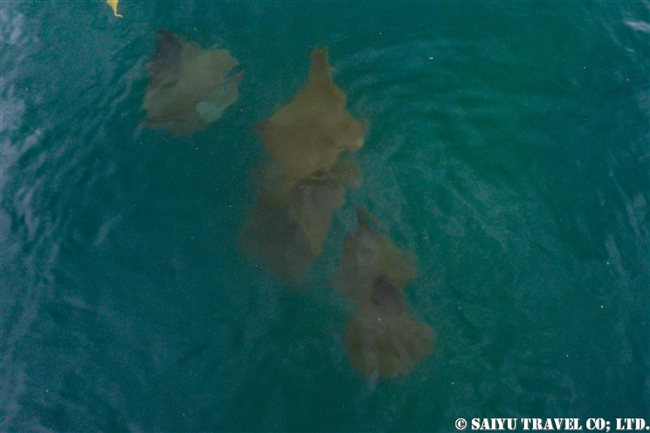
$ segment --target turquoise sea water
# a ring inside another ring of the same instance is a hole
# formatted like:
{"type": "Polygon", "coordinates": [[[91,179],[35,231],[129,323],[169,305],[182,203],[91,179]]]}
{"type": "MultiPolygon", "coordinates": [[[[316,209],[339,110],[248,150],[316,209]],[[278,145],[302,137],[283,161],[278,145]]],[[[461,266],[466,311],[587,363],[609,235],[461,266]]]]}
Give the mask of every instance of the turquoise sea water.
{"type": "Polygon", "coordinates": [[[300,2],[119,1],[120,20],[99,1],[0,2],[1,46],[1,319],[2,343],[0,431],[453,431],[457,417],[573,417],[582,418],[650,417],[650,264],[649,255],[650,147],[650,2],[521,1],[517,2],[300,2]],[[256,194],[249,178],[265,150],[251,127],[288,102],[306,81],[311,49],[328,45],[336,83],[348,94],[349,110],[370,124],[365,147],[355,156],[365,176],[362,187],[349,193],[345,207],[336,213],[323,252],[303,288],[287,288],[242,255],[236,238],[256,194]],[[330,278],[338,264],[343,237],[356,226],[355,208],[367,206],[399,246],[417,255],[419,276],[405,291],[413,315],[436,330],[435,354],[416,365],[409,376],[372,383],[355,373],[341,342],[354,307],[331,290],[330,278]],[[185,139],[142,127],[142,101],[148,78],[145,67],[152,54],[157,28],[166,28],[206,47],[216,44],[230,50],[245,72],[238,101],[208,130],[185,139]]]}

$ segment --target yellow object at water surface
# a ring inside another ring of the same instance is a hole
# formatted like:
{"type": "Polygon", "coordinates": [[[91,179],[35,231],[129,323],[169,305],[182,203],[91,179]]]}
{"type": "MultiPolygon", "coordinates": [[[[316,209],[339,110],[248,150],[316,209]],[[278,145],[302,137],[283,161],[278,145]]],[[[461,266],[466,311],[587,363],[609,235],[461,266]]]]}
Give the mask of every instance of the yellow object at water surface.
{"type": "Polygon", "coordinates": [[[116,17],[118,17],[122,18],[123,16],[117,13],[117,9],[118,1],[120,0],[106,0],[106,1],[113,10],[116,17]]]}

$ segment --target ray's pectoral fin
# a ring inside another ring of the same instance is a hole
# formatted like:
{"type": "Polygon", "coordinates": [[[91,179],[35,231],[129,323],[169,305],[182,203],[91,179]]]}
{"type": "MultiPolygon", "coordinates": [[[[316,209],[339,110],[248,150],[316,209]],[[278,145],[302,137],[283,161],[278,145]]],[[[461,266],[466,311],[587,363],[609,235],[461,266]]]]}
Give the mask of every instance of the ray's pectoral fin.
{"type": "Polygon", "coordinates": [[[243,71],[225,79],[223,85],[217,88],[204,100],[198,103],[196,108],[202,121],[207,123],[211,123],[221,118],[225,109],[238,99],[238,87],[242,80],[243,71]]]}

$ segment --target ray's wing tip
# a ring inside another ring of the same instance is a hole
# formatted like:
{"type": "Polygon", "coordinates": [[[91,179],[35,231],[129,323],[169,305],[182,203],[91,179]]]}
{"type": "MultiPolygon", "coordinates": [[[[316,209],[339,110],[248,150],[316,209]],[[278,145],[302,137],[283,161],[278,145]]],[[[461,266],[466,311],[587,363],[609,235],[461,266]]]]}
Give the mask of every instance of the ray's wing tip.
{"type": "Polygon", "coordinates": [[[245,71],[240,71],[232,75],[230,79],[232,84],[237,86],[241,84],[243,78],[244,72],[245,71]]]}

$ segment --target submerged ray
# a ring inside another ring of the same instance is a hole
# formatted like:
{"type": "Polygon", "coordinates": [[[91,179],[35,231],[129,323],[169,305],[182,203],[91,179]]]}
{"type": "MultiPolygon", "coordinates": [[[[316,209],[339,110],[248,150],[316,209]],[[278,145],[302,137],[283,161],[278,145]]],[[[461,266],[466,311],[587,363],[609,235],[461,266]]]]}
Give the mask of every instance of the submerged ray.
{"type": "Polygon", "coordinates": [[[364,144],[365,126],[358,120],[351,116],[346,109],[346,94],[333,83],[327,48],[319,49],[315,48],[311,55],[312,67],[309,73],[309,81],[298,93],[292,101],[268,119],[255,126],[264,141],[267,152],[283,167],[285,181],[289,188],[299,181],[315,173],[329,171],[335,164],[341,151],[358,151],[364,144]]]}
{"type": "Polygon", "coordinates": [[[346,237],[343,244],[341,263],[334,278],[333,284],[341,294],[358,303],[365,303],[371,300],[373,287],[378,277],[382,276],[396,286],[403,288],[413,279],[417,276],[415,258],[412,253],[400,249],[394,245],[391,239],[375,230],[368,221],[370,217],[365,209],[358,209],[358,228],[346,237]]]}
{"type": "Polygon", "coordinates": [[[348,188],[359,187],[361,180],[359,168],[352,161],[339,161],[330,171],[319,173],[301,181],[287,192],[281,187],[281,181],[271,181],[265,190],[260,194],[242,231],[240,241],[245,251],[254,259],[262,264],[266,270],[281,280],[300,284],[304,280],[312,266],[314,260],[321,254],[323,246],[331,221],[333,211],[344,205],[345,195],[348,188]]]}
{"type": "Polygon", "coordinates": [[[433,331],[427,324],[415,321],[408,312],[403,296],[403,289],[416,274],[414,256],[396,247],[389,238],[375,231],[367,221],[368,215],[363,211],[359,211],[359,228],[345,238],[341,262],[333,284],[337,289],[357,304],[358,308],[348,324],[345,342],[353,367],[368,377],[389,377],[408,374],[415,363],[432,354],[435,337],[433,331]]]}
{"type": "Polygon", "coordinates": [[[383,308],[372,303],[368,303],[360,306],[349,322],[345,339],[346,349],[350,356],[353,367],[358,371],[366,376],[371,377],[378,375],[385,378],[408,374],[416,362],[432,354],[435,337],[433,331],[427,324],[415,321],[405,309],[398,313],[388,312],[383,308]]]}
{"type": "Polygon", "coordinates": [[[225,109],[238,99],[238,87],[241,82],[243,71],[233,75],[228,75],[239,63],[237,59],[233,58],[227,49],[214,49],[204,50],[194,41],[186,42],[179,36],[161,28],[157,32],[159,36],[153,58],[147,65],[150,78],[142,106],[147,112],[147,125],[156,129],[165,129],[177,135],[189,135],[206,128],[221,117],[225,109]]]}

